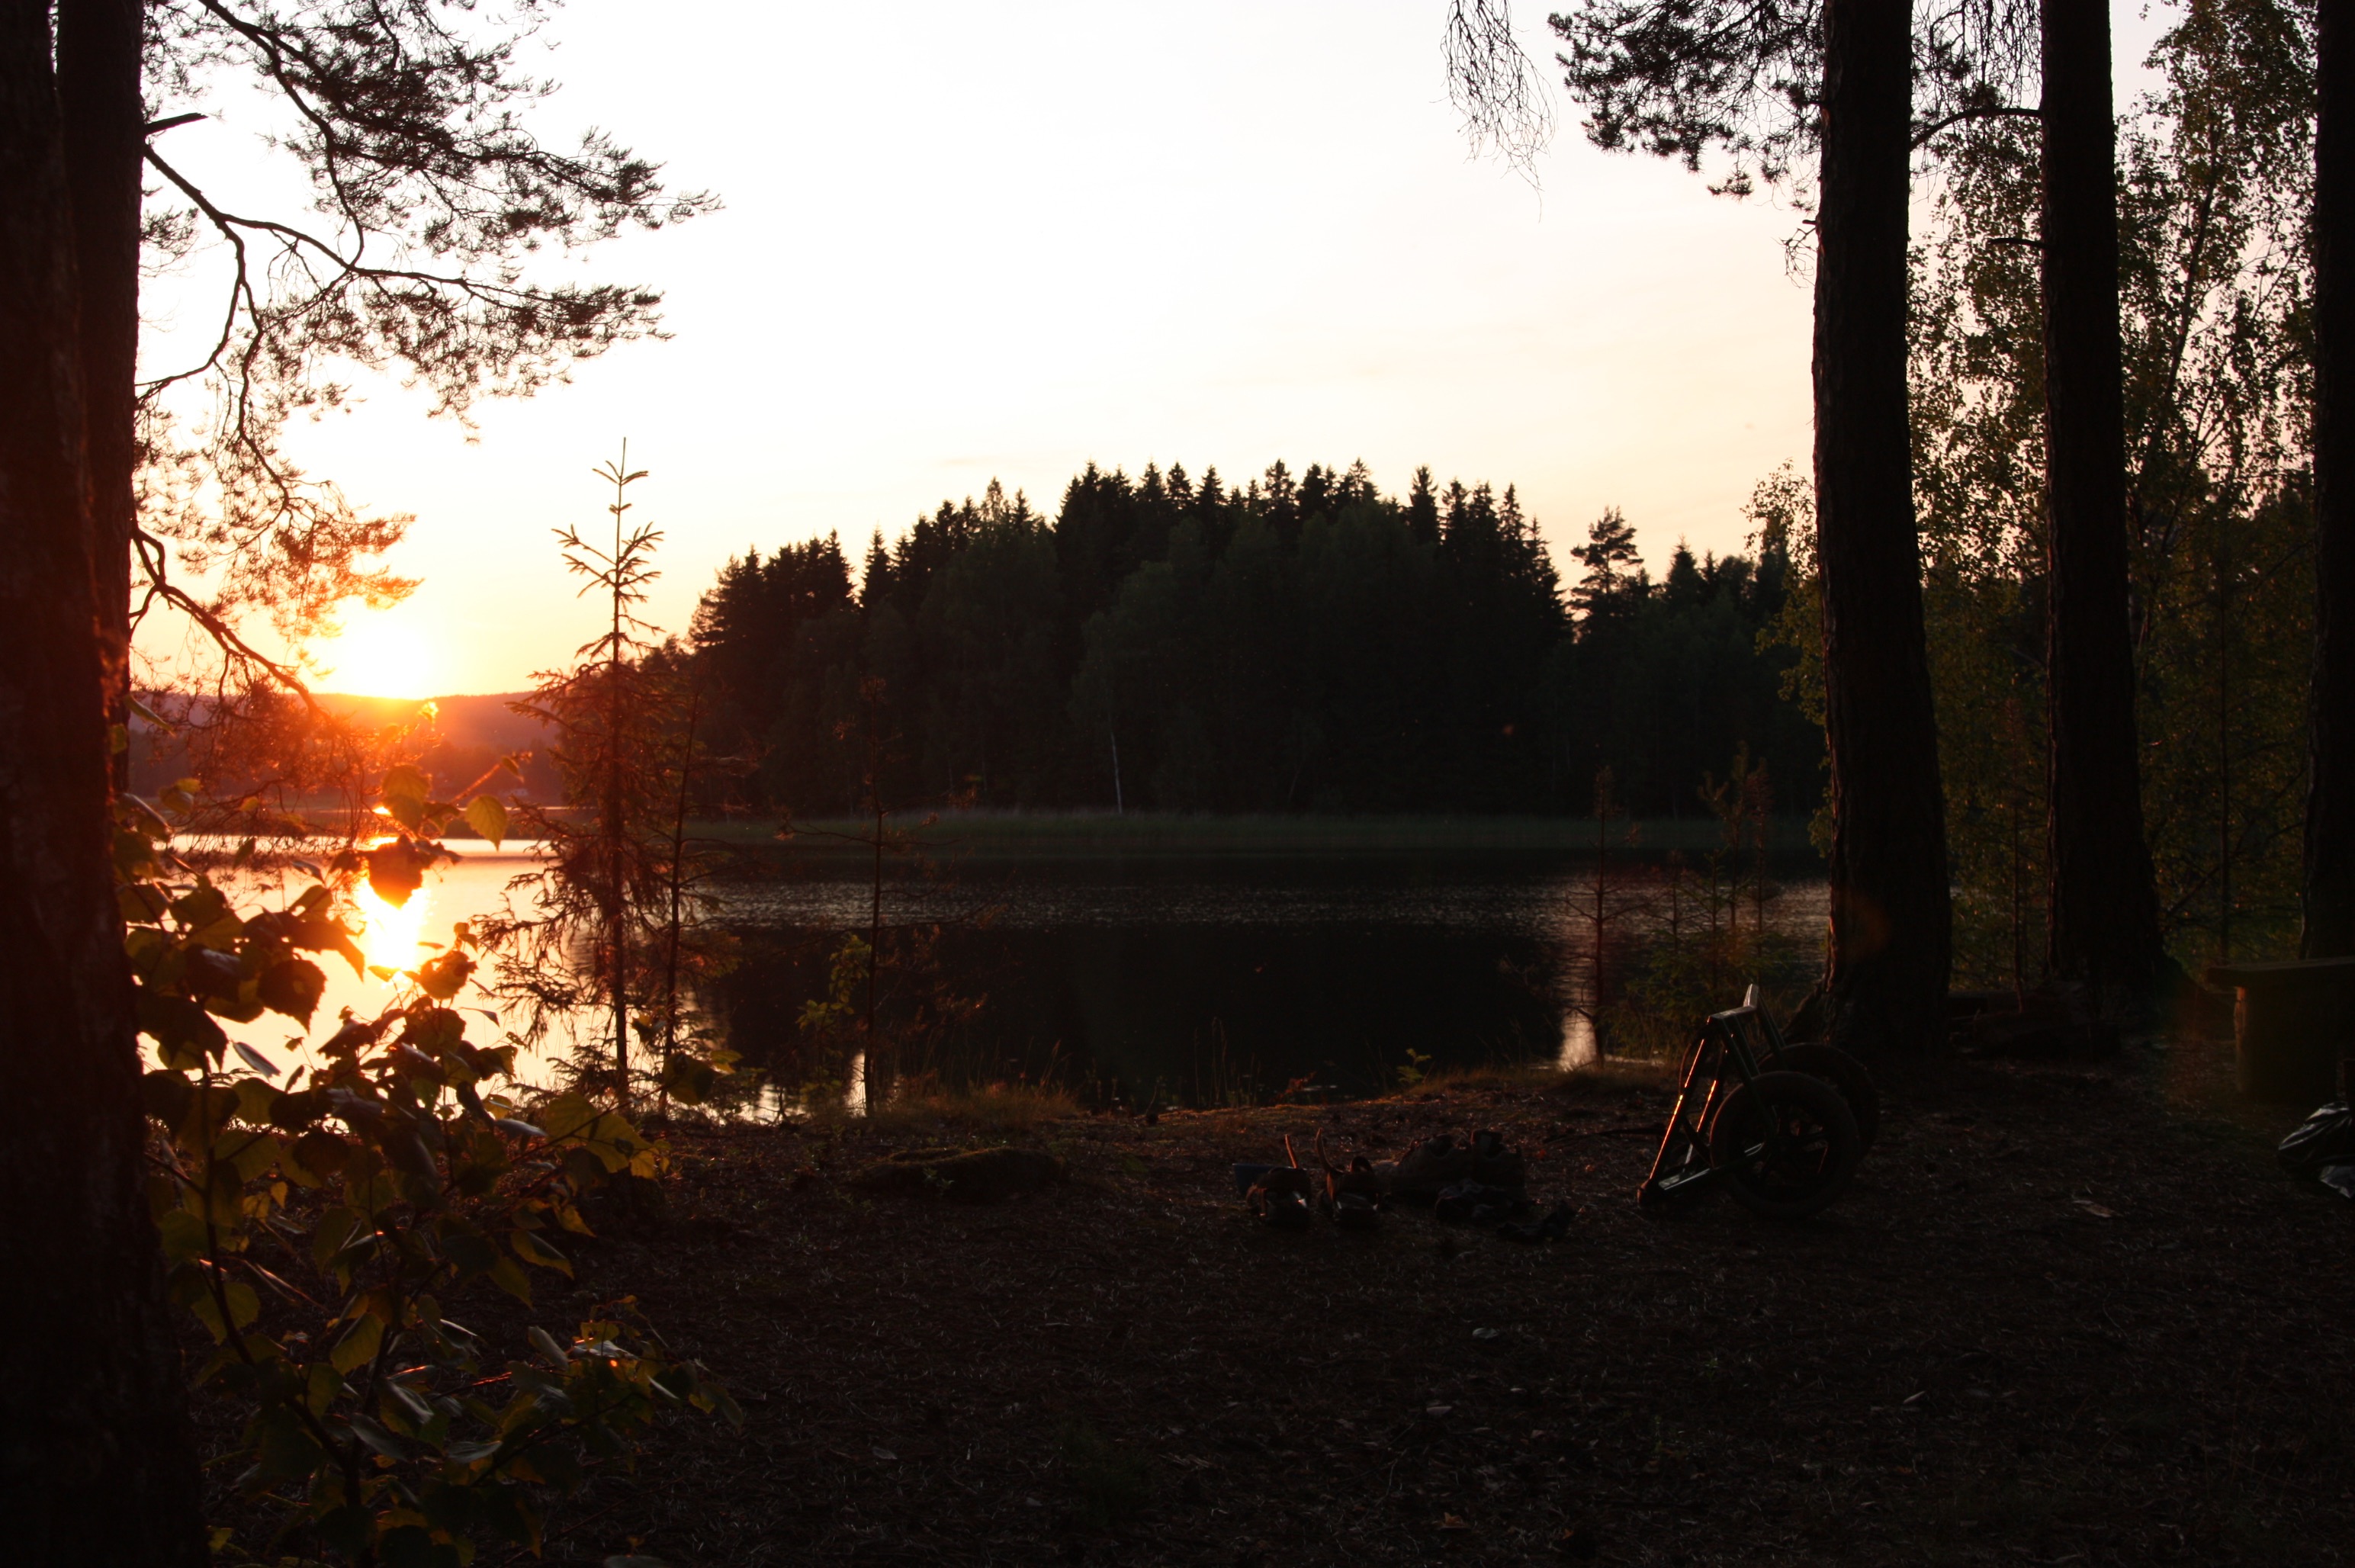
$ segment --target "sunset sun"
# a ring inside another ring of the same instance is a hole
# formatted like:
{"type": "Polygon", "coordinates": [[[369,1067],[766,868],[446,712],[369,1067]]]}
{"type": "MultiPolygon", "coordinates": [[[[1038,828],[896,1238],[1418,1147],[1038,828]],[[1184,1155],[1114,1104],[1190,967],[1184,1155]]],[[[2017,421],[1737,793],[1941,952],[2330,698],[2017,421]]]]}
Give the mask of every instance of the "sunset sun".
{"type": "Polygon", "coordinates": [[[321,650],[321,662],[328,670],[324,685],[345,695],[389,698],[422,698],[433,695],[437,668],[432,645],[410,626],[385,614],[368,614],[354,621],[342,635],[321,650]]]}

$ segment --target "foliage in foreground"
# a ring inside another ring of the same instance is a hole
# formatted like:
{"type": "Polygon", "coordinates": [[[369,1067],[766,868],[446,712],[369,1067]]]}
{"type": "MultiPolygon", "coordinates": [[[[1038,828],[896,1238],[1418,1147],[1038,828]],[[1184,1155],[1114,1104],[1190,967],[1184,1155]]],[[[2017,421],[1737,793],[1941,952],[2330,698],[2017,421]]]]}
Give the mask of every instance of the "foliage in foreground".
{"type": "Polygon", "coordinates": [[[697,1363],[672,1352],[628,1300],[601,1305],[566,1334],[534,1325],[511,1331],[495,1292],[530,1308],[534,1269],[571,1275],[561,1238],[590,1233],[581,1203],[611,1179],[655,1177],[661,1157],[620,1115],[570,1093],[526,1111],[511,1090],[515,1044],[474,1045],[455,1002],[477,963],[478,943],[462,923],[446,949],[407,974],[394,1003],[372,1020],[350,1018],[293,1070],[221,1027],[278,1013],[309,1026],[326,980],[311,953],[363,960],[339,913],[336,872],[365,877],[380,898],[404,902],[457,807],[426,798],[421,775],[389,778],[385,805],[398,831],[373,849],[352,848],[284,908],[240,912],[208,878],[181,879],[163,816],[126,797],[115,852],[141,1024],[161,1063],[144,1082],[155,1162],[150,1191],[175,1294],[216,1343],[196,1382],[244,1413],[236,1494],[281,1523],[269,1548],[397,1567],[470,1563],[485,1538],[538,1551],[550,1498],[572,1491],[597,1465],[628,1461],[638,1432],[666,1409],[691,1408],[741,1420],[729,1393],[697,1363]]]}

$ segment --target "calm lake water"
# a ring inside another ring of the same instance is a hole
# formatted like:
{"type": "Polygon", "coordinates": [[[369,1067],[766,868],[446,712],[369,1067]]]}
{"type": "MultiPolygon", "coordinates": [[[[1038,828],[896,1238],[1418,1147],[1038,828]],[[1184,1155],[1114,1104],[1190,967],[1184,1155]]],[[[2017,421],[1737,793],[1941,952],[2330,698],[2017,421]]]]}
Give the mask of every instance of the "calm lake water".
{"type": "MultiPolygon", "coordinates": [[[[958,1069],[1007,1077],[1048,1068],[1141,1098],[1159,1083],[1166,1102],[1270,1093],[1298,1079],[1358,1093],[1391,1084],[1416,1055],[1427,1069],[1506,1061],[1581,1061],[1593,1053],[1582,1006],[1592,973],[1593,879],[1590,863],[1562,851],[1088,856],[975,859],[922,875],[900,864],[888,867],[883,912],[888,924],[938,926],[937,969],[953,989],[986,999],[952,1051],[958,1069]]],[[[866,926],[868,869],[849,856],[777,853],[772,879],[721,886],[719,916],[743,941],[743,963],[704,1000],[751,1062],[791,1070],[803,1004],[817,996],[844,933],[866,926]]],[[[367,943],[372,962],[414,964],[420,939],[446,941],[451,923],[496,908],[507,880],[531,867],[528,849],[459,846],[459,863],[438,870],[403,912],[375,909],[367,943]]],[[[1826,892],[1819,876],[1786,878],[1767,908],[1769,928],[1804,941],[1822,929],[1826,892]]],[[[1665,927],[1668,909],[1624,869],[1607,890],[1621,939],[1665,927]]],[[[384,1005],[389,987],[336,964],[316,1038],[343,1005],[365,1013],[384,1005]]],[[[528,1081],[549,1083],[576,1037],[561,1025],[523,1067],[528,1081]]],[[[1678,918],[1698,918],[1689,897],[1678,918]]]]}

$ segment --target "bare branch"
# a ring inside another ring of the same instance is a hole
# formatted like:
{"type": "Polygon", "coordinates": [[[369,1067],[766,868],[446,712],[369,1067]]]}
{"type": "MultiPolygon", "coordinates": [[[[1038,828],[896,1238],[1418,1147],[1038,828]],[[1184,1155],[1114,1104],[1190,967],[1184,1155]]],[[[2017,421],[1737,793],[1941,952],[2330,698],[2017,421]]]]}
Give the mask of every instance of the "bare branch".
{"type": "Polygon", "coordinates": [[[1444,53],[1451,101],[1464,117],[1464,129],[1476,156],[1491,145],[1534,187],[1538,182],[1536,161],[1550,144],[1557,124],[1550,87],[1519,44],[1511,21],[1508,0],[1452,0],[1444,34],[1444,53]]]}

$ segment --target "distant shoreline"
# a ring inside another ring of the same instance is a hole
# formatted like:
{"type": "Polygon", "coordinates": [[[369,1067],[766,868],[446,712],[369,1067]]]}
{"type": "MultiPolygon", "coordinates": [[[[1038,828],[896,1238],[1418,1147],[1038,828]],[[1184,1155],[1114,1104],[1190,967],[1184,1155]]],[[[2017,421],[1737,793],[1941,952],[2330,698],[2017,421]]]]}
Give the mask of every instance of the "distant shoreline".
{"type": "MultiPolygon", "coordinates": [[[[1331,816],[1084,812],[977,812],[945,814],[918,835],[936,856],[1046,858],[1105,855],[1320,855],[1541,852],[1573,859],[1593,859],[1597,831],[1593,818],[1416,815],[1331,816]]],[[[1634,818],[1635,842],[1628,842],[1629,819],[1612,822],[1606,852],[1610,857],[1650,860],[1678,851],[1695,862],[1722,847],[1722,827],[1711,817],[1634,818]]],[[[868,830],[861,819],[828,818],[797,821],[789,847],[800,852],[861,854],[865,847],[847,841],[868,830]]],[[[1808,818],[1774,818],[1769,828],[1770,857],[1777,865],[1821,863],[1808,837],[1808,818]]],[[[774,826],[761,820],[696,824],[698,836],[734,843],[773,842],[774,826]]],[[[891,827],[914,831],[927,813],[893,813],[891,827]]]]}
{"type": "MultiPolygon", "coordinates": [[[[1415,815],[1346,816],[999,811],[942,814],[931,827],[920,827],[929,812],[893,812],[890,827],[912,834],[932,858],[1041,859],[1106,856],[1318,856],[1540,853],[1579,861],[1595,859],[1595,826],[1591,818],[1415,815]]],[[[801,857],[859,856],[872,853],[858,838],[870,827],[865,818],[814,818],[796,821],[792,837],[781,839],[773,819],[740,817],[689,821],[688,837],[749,850],[766,848],[801,857]]],[[[1712,818],[1636,818],[1613,821],[1605,853],[1613,859],[1655,861],[1678,851],[1697,867],[1722,848],[1721,827],[1712,818]]],[[[1769,859],[1779,869],[1819,869],[1823,860],[1808,838],[1809,819],[1791,816],[1771,819],[1769,859]]],[[[453,846],[474,846],[482,840],[461,821],[444,835],[453,846]]],[[[510,839],[508,853],[529,853],[523,841],[510,839]]],[[[224,846],[235,843],[233,835],[207,835],[224,846]]],[[[329,814],[317,813],[314,819],[326,830],[329,814]]]]}

